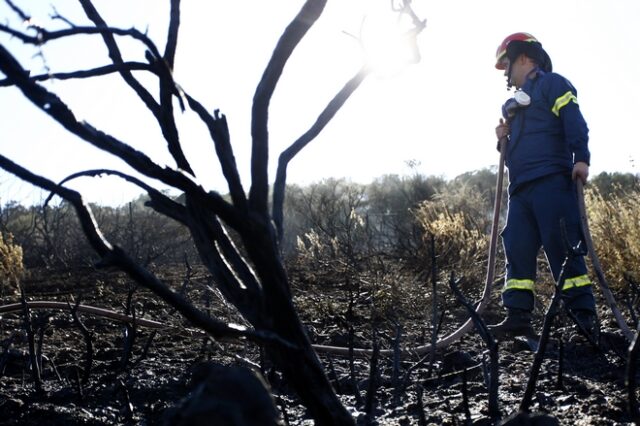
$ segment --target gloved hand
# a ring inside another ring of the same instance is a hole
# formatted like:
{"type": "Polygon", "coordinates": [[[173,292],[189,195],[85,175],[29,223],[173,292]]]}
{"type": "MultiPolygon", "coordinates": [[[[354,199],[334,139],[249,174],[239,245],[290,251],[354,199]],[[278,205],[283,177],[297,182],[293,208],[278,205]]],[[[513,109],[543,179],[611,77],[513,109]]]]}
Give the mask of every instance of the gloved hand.
{"type": "Polygon", "coordinates": [[[531,100],[529,95],[525,92],[521,90],[517,90],[512,98],[508,99],[502,106],[502,114],[504,119],[507,120],[513,117],[518,109],[525,107],[529,105],[531,100]]]}
{"type": "Polygon", "coordinates": [[[511,118],[515,113],[515,112],[520,106],[517,101],[513,98],[509,98],[503,105],[502,108],[502,115],[505,120],[511,118]]]}

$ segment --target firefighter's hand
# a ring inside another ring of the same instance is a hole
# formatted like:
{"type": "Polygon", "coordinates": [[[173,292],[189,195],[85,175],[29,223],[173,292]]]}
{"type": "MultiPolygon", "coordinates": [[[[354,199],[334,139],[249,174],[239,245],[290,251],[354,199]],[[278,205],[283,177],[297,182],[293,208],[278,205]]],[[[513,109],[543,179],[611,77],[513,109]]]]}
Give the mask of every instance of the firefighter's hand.
{"type": "Polygon", "coordinates": [[[495,130],[496,131],[496,135],[498,139],[499,140],[503,138],[508,136],[510,133],[510,129],[509,125],[505,122],[505,120],[501,118],[498,125],[495,130]]]}
{"type": "Polygon", "coordinates": [[[572,178],[573,180],[580,179],[584,185],[586,183],[589,173],[589,167],[587,163],[583,162],[576,162],[574,165],[572,173],[572,178]]]}
{"type": "Polygon", "coordinates": [[[509,125],[505,122],[505,120],[501,118],[497,127],[496,128],[496,135],[498,139],[498,143],[497,144],[496,149],[500,152],[502,148],[501,145],[501,141],[506,137],[509,135],[510,131],[509,125]]]}

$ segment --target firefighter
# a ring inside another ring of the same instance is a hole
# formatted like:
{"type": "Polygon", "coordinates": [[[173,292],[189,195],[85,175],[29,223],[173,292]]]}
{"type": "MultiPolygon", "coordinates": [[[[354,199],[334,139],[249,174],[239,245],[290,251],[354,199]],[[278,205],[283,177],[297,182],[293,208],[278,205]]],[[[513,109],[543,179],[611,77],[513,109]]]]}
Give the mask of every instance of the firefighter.
{"type": "MultiPolygon", "coordinates": [[[[534,305],[534,283],[536,278],[538,253],[542,247],[556,283],[567,254],[567,245],[561,229],[563,222],[570,245],[575,246],[582,238],[578,202],[575,187],[576,178],[586,183],[589,171],[588,127],[579,108],[576,89],[566,78],[552,71],[551,59],[538,40],[529,33],[517,33],[507,36],[497,49],[495,68],[504,71],[508,87],[525,92],[530,98],[530,104],[517,110],[512,117],[500,119],[495,135],[500,139],[506,136],[506,163],[509,179],[508,193],[509,197],[506,225],[501,235],[506,256],[506,278],[502,293],[502,301],[507,313],[503,322],[489,327],[496,337],[535,334],[531,322],[534,305]]],[[[584,329],[592,333],[596,323],[596,306],[584,257],[569,257],[565,268],[561,285],[562,296],[566,306],[584,329]]]]}

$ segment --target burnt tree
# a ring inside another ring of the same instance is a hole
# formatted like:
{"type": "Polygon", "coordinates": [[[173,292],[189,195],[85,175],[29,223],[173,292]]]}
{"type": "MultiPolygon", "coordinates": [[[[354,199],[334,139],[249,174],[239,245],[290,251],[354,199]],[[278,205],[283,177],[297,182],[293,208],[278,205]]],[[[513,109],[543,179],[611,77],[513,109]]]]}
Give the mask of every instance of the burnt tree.
{"type": "MultiPolygon", "coordinates": [[[[180,26],[180,0],[171,0],[166,47],[162,52],[148,36],[134,28],[124,29],[109,26],[90,0],[78,0],[92,25],[78,26],[60,16],[55,16],[66,24],[66,28],[50,31],[40,26],[31,25],[19,30],[0,23],[1,31],[27,44],[37,46],[79,36],[100,37],[108,50],[110,62],[100,67],[63,73],[50,72],[33,76],[4,45],[0,45],[0,70],[5,76],[0,86],[15,87],[38,108],[81,140],[124,161],[142,176],[153,179],[184,194],[184,202],[177,202],[137,177],[120,171],[103,169],[81,171],[57,183],[0,155],[0,166],[9,172],[68,201],[75,209],[86,237],[100,258],[99,265],[119,268],[173,306],[194,324],[215,337],[238,337],[251,339],[264,345],[269,355],[296,391],[317,424],[353,424],[353,420],[333,390],[295,310],[279,246],[287,165],[296,154],[316,137],[371,71],[366,65],[353,76],[326,106],[310,129],[281,154],[276,178],[271,212],[268,201],[270,185],[268,175],[269,140],[267,128],[269,103],[284,67],[295,48],[322,14],[327,0],[307,0],[280,37],[254,94],[251,120],[251,184],[247,193],[243,187],[235,160],[225,116],[216,110],[212,113],[195,98],[183,90],[172,76],[180,26]],[[103,237],[89,207],[78,193],[64,185],[71,179],[101,174],[115,175],[143,189],[150,198],[148,206],[187,227],[203,261],[223,294],[252,326],[250,330],[231,326],[209,317],[163,283],[121,248],[103,237]],[[143,152],[78,118],[63,100],[39,82],[54,79],[93,78],[108,74],[118,74],[155,118],[176,167],[159,165],[143,152]],[[174,102],[182,109],[190,108],[208,129],[223,173],[228,185],[230,201],[217,192],[208,191],[198,183],[183,150],[175,117],[174,102]],[[132,39],[143,45],[146,52],[144,62],[124,61],[119,42],[120,38],[132,39]],[[146,72],[158,80],[158,92],[153,94],[132,72],[146,72]],[[231,230],[238,238],[232,239],[229,234],[231,230]]],[[[424,26],[411,9],[409,0],[404,0],[395,12],[408,13],[416,26],[409,35],[414,37],[424,26]]],[[[28,24],[29,16],[9,0],[4,1],[28,24]]]]}

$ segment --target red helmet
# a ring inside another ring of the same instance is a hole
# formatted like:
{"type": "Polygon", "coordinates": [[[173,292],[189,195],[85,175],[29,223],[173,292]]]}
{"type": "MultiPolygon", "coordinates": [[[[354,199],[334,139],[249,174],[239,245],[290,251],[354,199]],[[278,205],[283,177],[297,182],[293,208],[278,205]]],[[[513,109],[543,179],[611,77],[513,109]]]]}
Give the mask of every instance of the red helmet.
{"type": "Polygon", "coordinates": [[[505,68],[501,61],[506,56],[507,52],[507,47],[512,41],[531,42],[539,42],[536,38],[530,34],[523,32],[517,32],[506,37],[499,46],[496,52],[496,62],[495,67],[500,70],[504,70],[505,68]]]}

